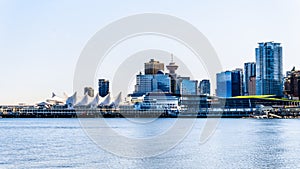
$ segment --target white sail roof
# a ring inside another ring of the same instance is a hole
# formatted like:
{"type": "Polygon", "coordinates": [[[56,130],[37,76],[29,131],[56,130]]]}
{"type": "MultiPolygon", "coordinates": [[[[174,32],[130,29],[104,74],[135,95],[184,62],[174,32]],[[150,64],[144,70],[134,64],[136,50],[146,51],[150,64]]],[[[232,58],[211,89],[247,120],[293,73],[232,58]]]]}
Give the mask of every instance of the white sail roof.
{"type": "Polygon", "coordinates": [[[101,101],[102,100],[100,96],[99,95],[98,93],[94,98],[89,104],[89,106],[93,107],[97,107],[101,101]]]}
{"type": "Polygon", "coordinates": [[[72,96],[68,97],[66,101],[66,104],[71,105],[75,105],[77,100],[77,92],[75,92],[72,96]]]}
{"type": "Polygon", "coordinates": [[[111,94],[106,95],[105,97],[101,97],[97,92],[97,94],[94,98],[90,97],[86,94],[82,97],[78,97],[76,92],[71,96],[68,97],[65,93],[63,98],[58,96],[53,92],[51,98],[46,99],[46,101],[38,103],[36,104],[41,106],[44,105],[49,105],[62,104],[66,104],[71,107],[76,106],[82,106],[97,107],[98,105],[105,106],[111,106],[118,107],[122,101],[122,93],[120,92],[117,96],[115,100],[113,99],[112,98],[111,94]],[[81,100],[78,102],[79,98],[81,100]]]}
{"type": "Polygon", "coordinates": [[[105,96],[104,99],[100,104],[101,105],[110,105],[111,101],[111,95],[109,94],[105,96]]]}
{"type": "Polygon", "coordinates": [[[113,106],[118,107],[122,100],[122,93],[120,92],[117,97],[110,105],[113,106]]]}
{"type": "Polygon", "coordinates": [[[87,95],[83,95],[85,96],[81,99],[82,100],[75,105],[77,106],[85,106],[89,105],[90,101],[92,98],[90,97],[86,94],[87,95]]]}

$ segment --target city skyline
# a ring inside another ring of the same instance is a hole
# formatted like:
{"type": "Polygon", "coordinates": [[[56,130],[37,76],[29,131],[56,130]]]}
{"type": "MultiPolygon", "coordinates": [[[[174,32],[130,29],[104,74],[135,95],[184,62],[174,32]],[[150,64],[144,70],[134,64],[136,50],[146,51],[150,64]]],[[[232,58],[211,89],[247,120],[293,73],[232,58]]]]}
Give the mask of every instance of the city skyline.
{"type": "MultiPolygon", "coordinates": [[[[117,6],[112,2],[94,2],[86,3],[66,1],[25,2],[19,1],[1,1],[0,34],[0,49],[1,63],[0,70],[2,79],[0,104],[36,103],[50,96],[51,92],[60,93],[67,92],[70,96],[73,92],[72,87],[74,70],[76,66],[77,59],[86,42],[92,37],[94,33],[106,25],[120,18],[134,14],[148,12],[169,14],[185,20],[200,30],[212,44],[218,55],[224,71],[234,68],[243,68],[243,63],[255,61],[255,48],[258,42],[270,41],[281,42],[283,49],[283,72],[290,70],[294,65],[297,69],[300,65],[297,61],[297,50],[300,45],[299,34],[300,25],[298,20],[300,3],[296,1],[283,2],[279,1],[258,1],[242,2],[231,1],[212,3],[203,1],[186,3],[169,1],[161,2],[133,2],[129,4],[119,1],[117,6]],[[266,20],[264,16],[272,16],[266,20]],[[272,8],[267,7],[272,3],[272,8]],[[85,6],[90,11],[84,10],[85,6]],[[115,8],[119,10],[110,10],[115,8]]],[[[204,74],[193,72],[197,75],[194,79],[200,80],[207,78],[204,74]]],[[[175,55],[184,59],[186,53],[177,51],[175,55]]],[[[141,49],[149,44],[139,44],[141,49]]],[[[95,88],[98,84],[86,84],[95,88]]],[[[149,47],[164,46],[160,44],[149,47]]],[[[215,88],[212,83],[212,92],[215,88]]]]}
{"type": "MultiPolygon", "coordinates": [[[[235,79],[239,78],[239,82],[230,82],[234,84],[228,85],[233,88],[229,90],[227,89],[220,89],[224,91],[227,91],[227,94],[222,94],[218,95],[218,84],[216,85],[215,92],[212,92],[212,95],[223,97],[230,97],[248,95],[244,92],[245,90],[245,77],[247,69],[250,69],[248,80],[253,76],[255,80],[256,70],[255,71],[256,62],[245,62],[244,65],[244,69],[238,68],[232,68],[232,71],[226,70],[216,74],[215,78],[218,79],[220,74],[224,74],[222,78],[226,79],[231,78],[235,79]],[[237,72],[239,73],[239,77],[235,77],[237,72]],[[253,63],[254,65],[254,72],[253,72],[253,63]],[[239,88],[239,92],[235,91],[239,88]],[[228,75],[228,73],[232,74],[229,76],[228,75]],[[241,86],[235,86],[239,84],[241,86]],[[254,77],[252,74],[254,73],[254,77]]],[[[144,72],[143,76],[147,76],[147,78],[154,75],[161,75],[166,76],[163,74],[169,75],[165,77],[171,78],[173,76],[167,72],[168,66],[172,65],[176,65],[176,69],[181,66],[174,61],[173,55],[174,54],[170,53],[171,59],[169,64],[164,65],[165,63],[158,60],[152,59],[156,57],[151,58],[149,62],[144,62],[144,72]],[[158,67],[153,65],[149,67],[149,64],[152,62],[159,65],[158,67]]],[[[83,93],[84,97],[87,93],[86,94],[86,90],[93,90],[98,88],[98,93],[101,97],[105,97],[110,91],[109,79],[98,79],[98,84],[95,88],[91,87],[85,87],[83,93]],[[100,83],[106,82],[105,92],[101,90],[100,83]],[[104,92],[106,94],[100,94],[104,92]]],[[[282,55],[281,51],[282,51],[281,43],[272,42],[258,42],[259,47],[265,44],[273,44],[277,45],[279,44],[280,48],[280,55],[282,55]]],[[[191,79],[191,81],[197,81],[196,86],[195,84],[195,89],[200,88],[200,82],[207,79],[205,77],[201,79],[191,79]],[[199,88],[198,85],[198,80],[199,80],[199,88]]],[[[183,77],[175,75],[178,79],[183,78],[182,80],[186,80],[186,78],[190,81],[190,77],[183,77]]],[[[290,70],[283,70],[281,78],[285,77],[284,73],[288,73],[290,70]]],[[[256,57],[258,57],[258,52],[259,48],[255,48],[256,53],[256,57]]],[[[137,72],[137,79],[142,75],[140,71],[139,75],[137,72]]],[[[223,87],[228,86],[226,81],[222,86],[223,87]]],[[[171,85],[168,91],[162,91],[171,93],[171,85]]],[[[135,88],[132,92],[134,93],[137,92],[135,88]]],[[[198,93],[194,93],[195,95],[200,94],[199,90],[198,93]]],[[[77,93],[82,91],[73,91],[77,93]]],[[[67,93],[63,92],[63,96],[67,93]]],[[[174,72],[171,68],[171,72],[175,73],[174,72]]],[[[69,96],[70,97],[72,96],[72,92],[69,96]]],[[[149,92],[153,90],[150,88],[149,92]]],[[[255,93],[258,95],[262,95],[264,94],[259,94],[255,93]]],[[[169,79],[169,80],[171,84],[171,79],[169,79]]],[[[281,93],[283,94],[283,88],[281,93]]],[[[131,94],[130,92],[126,94],[131,94]]],[[[267,94],[272,94],[271,92],[267,94]]],[[[94,97],[93,95],[89,97],[94,97]]],[[[51,93],[54,95],[54,92],[51,93]]],[[[283,87],[283,83],[282,86],[283,87]]]]}
{"type": "Polygon", "coordinates": [[[300,168],[300,129],[300,64],[299,60],[300,36],[300,0],[162,0],[128,0],[124,1],[114,0],[0,0],[0,133],[1,137],[0,168],[162,168],[300,168]]]}

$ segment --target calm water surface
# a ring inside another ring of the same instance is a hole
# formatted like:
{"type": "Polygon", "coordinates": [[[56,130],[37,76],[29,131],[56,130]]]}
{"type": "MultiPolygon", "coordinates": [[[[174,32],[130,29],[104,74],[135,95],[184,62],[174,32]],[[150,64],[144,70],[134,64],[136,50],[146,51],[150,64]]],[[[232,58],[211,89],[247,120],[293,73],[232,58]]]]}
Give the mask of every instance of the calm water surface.
{"type": "MultiPolygon", "coordinates": [[[[174,148],[163,154],[154,157],[146,158],[132,158],[120,157],[105,151],[98,147],[87,135],[81,127],[78,119],[0,119],[0,168],[92,168],[300,168],[300,120],[296,119],[280,120],[275,119],[271,120],[239,119],[222,119],[213,136],[204,144],[199,144],[199,139],[201,131],[206,120],[204,119],[197,119],[195,125],[185,139],[174,148]]],[[[139,137],[154,136],[165,129],[177,119],[153,119],[157,122],[149,128],[146,126],[141,127],[141,123],[130,123],[125,119],[107,119],[111,126],[117,129],[119,133],[131,137],[139,137]]],[[[191,122],[191,119],[186,119],[187,124],[191,122]]]]}

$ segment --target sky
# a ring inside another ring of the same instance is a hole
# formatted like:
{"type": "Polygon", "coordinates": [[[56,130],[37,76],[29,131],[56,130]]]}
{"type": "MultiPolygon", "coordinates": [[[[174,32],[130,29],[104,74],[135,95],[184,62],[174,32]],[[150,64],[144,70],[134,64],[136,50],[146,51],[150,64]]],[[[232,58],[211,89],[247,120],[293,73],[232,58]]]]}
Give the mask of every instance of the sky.
{"type": "MultiPolygon", "coordinates": [[[[298,50],[300,46],[300,1],[296,0],[218,0],[179,1],[173,0],[161,1],[157,0],[145,1],[134,0],[120,1],[114,0],[110,1],[72,0],[0,0],[0,105],[24,103],[31,104],[50,98],[52,91],[62,96],[64,91],[70,96],[73,92],[73,81],[76,65],[81,52],[91,37],[102,28],[111,23],[124,17],[144,13],[158,13],[171,15],[187,21],[204,34],[216,51],[224,71],[243,67],[243,63],[255,60],[255,48],[258,42],[273,41],[282,43],[283,51],[283,65],[284,72],[295,66],[300,70],[299,54],[298,50]]],[[[151,37],[144,37],[150,39],[147,43],[135,38],[131,44],[127,42],[128,47],[133,47],[137,42],[142,43],[141,47],[149,47],[154,48],[161,45],[155,42],[174,43],[169,40],[158,40],[151,42],[151,37]]],[[[200,80],[206,78],[204,73],[193,72],[195,79],[200,80]]],[[[124,55],[121,44],[111,55],[124,55]]],[[[98,74],[95,78],[102,77],[110,78],[109,71],[102,75],[98,74]]],[[[108,67],[114,64],[108,57],[108,67]]],[[[92,87],[97,88],[96,80],[92,87]]],[[[179,51],[174,55],[180,55],[179,51]]]]}

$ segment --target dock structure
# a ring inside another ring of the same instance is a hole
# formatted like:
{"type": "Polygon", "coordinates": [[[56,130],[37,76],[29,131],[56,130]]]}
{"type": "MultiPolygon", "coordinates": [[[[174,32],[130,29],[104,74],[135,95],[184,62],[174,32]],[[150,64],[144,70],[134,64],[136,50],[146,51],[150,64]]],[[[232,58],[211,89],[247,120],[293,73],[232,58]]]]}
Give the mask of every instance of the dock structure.
{"type": "Polygon", "coordinates": [[[103,118],[101,117],[107,118],[108,117],[113,118],[117,117],[122,118],[147,118],[168,117],[191,118],[250,118],[250,117],[257,118],[263,117],[270,118],[300,118],[300,107],[273,108],[268,112],[262,111],[258,108],[200,108],[197,112],[193,109],[186,109],[179,112],[175,114],[166,110],[136,110],[131,106],[124,107],[124,106],[120,108],[104,108],[88,109],[90,108],[82,109],[58,109],[52,110],[42,109],[44,110],[25,108],[9,108],[5,109],[1,108],[0,116],[3,118],[7,117],[8,118],[103,118]]]}
{"type": "Polygon", "coordinates": [[[180,110],[174,110],[167,106],[165,106],[136,109],[135,105],[110,104],[109,106],[96,106],[89,104],[89,105],[70,107],[67,105],[59,105],[50,107],[30,105],[0,105],[0,117],[23,118],[86,118],[84,117],[93,118],[100,118],[104,117],[119,118],[145,118],[168,117],[191,118],[271,118],[300,118],[300,102],[298,101],[284,99],[280,99],[268,96],[255,96],[227,98],[217,98],[206,96],[193,95],[191,96],[181,96],[179,102],[180,110]]]}

